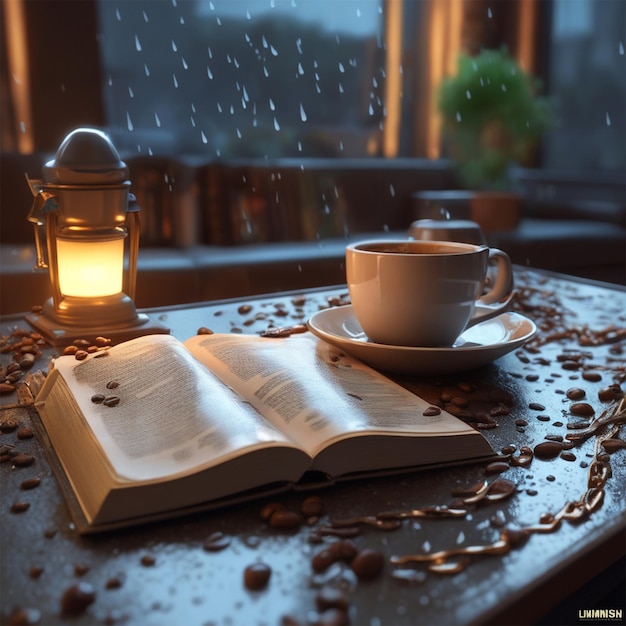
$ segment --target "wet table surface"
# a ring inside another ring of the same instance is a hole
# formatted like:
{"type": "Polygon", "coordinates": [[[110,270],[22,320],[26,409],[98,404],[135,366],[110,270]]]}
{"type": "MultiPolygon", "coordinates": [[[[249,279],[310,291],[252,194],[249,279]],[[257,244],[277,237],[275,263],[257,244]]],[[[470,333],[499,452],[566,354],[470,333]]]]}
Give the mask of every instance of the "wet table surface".
{"type": "MultiPolygon", "coordinates": [[[[264,507],[275,500],[298,512],[311,493],[295,493],[189,517],[95,536],[79,536],[72,524],[40,440],[32,435],[30,410],[19,405],[17,393],[2,394],[1,421],[1,623],[18,624],[230,625],[343,623],[376,625],[405,624],[532,623],[624,555],[626,496],[625,430],[617,418],[626,380],[626,292],[621,288],[516,268],[517,296],[512,308],[537,322],[539,334],[523,347],[477,370],[446,376],[421,377],[402,381],[430,402],[445,407],[480,430],[501,455],[500,463],[447,468],[338,485],[318,492],[323,509],[293,530],[274,529],[261,517],[264,507]],[[460,508],[466,512],[455,518],[428,515],[404,519],[396,530],[383,530],[353,521],[346,532],[358,551],[373,550],[383,555],[383,569],[370,580],[360,579],[347,560],[336,560],[325,568],[314,568],[314,557],[323,549],[344,540],[328,530],[338,520],[373,516],[389,509],[430,511],[444,506],[460,508]],[[264,563],[272,573],[265,588],[253,591],[244,584],[244,570],[254,563],[264,563]],[[35,462],[24,467],[14,462],[16,452],[32,456],[35,462]],[[589,436],[568,444],[568,437],[591,425],[589,436]],[[420,562],[398,563],[394,557],[418,554],[420,562]],[[221,550],[210,542],[215,533],[222,533],[221,550]],[[485,480],[493,497],[481,498],[485,480]]],[[[301,324],[318,309],[347,302],[347,290],[340,286],[322,290],[149,311],[182,340],[206,326],[216,332],[257,333],[268,328],[301,324]]],[[[2,320],[4,367],[14,355],[6,348],[27,325],[20,317],[2,320]]],[[[570,601],[570,623],[577,623],[591,601],[582,596],[570,601]]],[[[55,350],[46,348],[31,370],[46,369],[55,350]]]]}

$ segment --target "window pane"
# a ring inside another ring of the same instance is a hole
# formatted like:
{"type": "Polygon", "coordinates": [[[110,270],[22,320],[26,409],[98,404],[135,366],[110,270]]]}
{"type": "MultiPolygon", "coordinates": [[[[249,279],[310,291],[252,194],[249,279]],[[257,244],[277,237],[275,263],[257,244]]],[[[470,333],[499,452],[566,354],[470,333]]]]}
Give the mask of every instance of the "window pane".
{"type": "Polygon", "coordinates": [[[384,76],[382,34],[382,0],[162,0],[104,0],[99,3],[101,24],[101,49],[105,71],[105,99],[111,134],[118,148],[144,154],[179,152],[227,157],[260,156],[359,156],[378,155],[384,110],[382,95],[384,76]]]}
{"type": "Polygon", "coordinates": [[[557,0],[553,5],[553,23],[551,49],[550,92],[558,106],[558,125],[549,133],[545,146],[545,167],[561,170],[584,171],[623,171],[626,166],[625,159],[626,72],[624,50],[625,42],[626,4],[623,0],[557,0]]]}

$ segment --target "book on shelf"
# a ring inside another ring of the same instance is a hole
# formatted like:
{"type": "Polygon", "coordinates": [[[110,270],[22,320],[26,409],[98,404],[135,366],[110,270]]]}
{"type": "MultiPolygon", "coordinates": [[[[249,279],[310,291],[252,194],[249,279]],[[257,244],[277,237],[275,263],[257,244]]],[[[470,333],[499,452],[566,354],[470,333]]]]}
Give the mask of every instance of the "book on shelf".
{"type": "Polygon", "coordinates": [[[235,334],[198,335],[182,342],[169,335],[151,335],[128,341],[79,361],[70,355],[56,358],[37,395],[35,404],[59,482],[80,532],[92,532],[207,509],[280,491],[382,473],[474,461],[491,457],[494,453],[484,436],[444,410],[432,416],[425,401],[377,371],[305,332],[282,340],[235,334]]]}

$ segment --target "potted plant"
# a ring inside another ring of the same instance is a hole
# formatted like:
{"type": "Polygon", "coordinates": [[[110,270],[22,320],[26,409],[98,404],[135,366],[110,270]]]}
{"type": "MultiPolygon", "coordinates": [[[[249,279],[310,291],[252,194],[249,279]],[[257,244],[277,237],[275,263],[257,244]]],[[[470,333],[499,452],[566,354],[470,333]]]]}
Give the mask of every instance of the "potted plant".
{"type": "Polygon", "coordinates": [[[496,224],[481,224],[485,230],[502,230],[517,224],[520,202],[518,197],[511,193],[510,165],[526,163],[541,134],[549,127],[551,118],[549,101],[538,95],[538,83],[504,50],[484,50],[475,56],[460,55],[457,74],[443,80],[438,91],[438,107],[443,119],[443,136],[450,155],[455,164],[462,184],[472,191],[472,219],[479,222],[484,221],[480,207],[489,213],[496,212],[496,224]],[[517,210],[510,209],[508,215],[503,203],[506,199],[517,205],[517,210]]]}

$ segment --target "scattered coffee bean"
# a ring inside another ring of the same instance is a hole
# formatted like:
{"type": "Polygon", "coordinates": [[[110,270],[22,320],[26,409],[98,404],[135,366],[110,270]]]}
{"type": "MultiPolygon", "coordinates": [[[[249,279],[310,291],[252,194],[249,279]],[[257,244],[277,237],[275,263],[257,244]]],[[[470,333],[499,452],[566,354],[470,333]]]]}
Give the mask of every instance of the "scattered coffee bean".
{"type": "Polygon", "coordinates": [[[70,345],[65,347],[62,353],[63,355],[67,356],[71,356],[75,355],[78,350],[78,347],[74,345],[70,345]]]}
{"type": "Polygon", "coordinates": [[[95,394],[91,396],[91,400],[93,403],[100,404],[104,402],[106,396],[102,394],[95,394]]]}
{"type": "Polygon", "coordinates": [[[20,484],[20,488],[23,490],[30,490],[35,488],[39,486],[42,480],[38,477],[34,477],[25,480],[20,484]]]}
{"type": "Polygon", "coordinates": [[[331,546],[323,549],[314,555],[311,562],[312,568],[315,572],[320,573],[326,571],[329,567],[340,559],[337,549],[335,549],[331,546]]]}
{"type": "Polygon", "coordinates": [[[110,390],[115,389],[118,387],[119,387],[120,383],[117,381],[113,380],[108,382],[107,381],[106,388],[110,390]]]}
{"type": "Polygon", "coordinates": [[[118,589],[123,586],[125,577],[123,576],[115,576],[108,579],[105,584],[105,589],[110,590],[118,589]]]}
{"type": "Polygon", "coordinates": [[[78,577],[81,577],[85,575],[89,570],[89,566],[88,566],[84,564],[75,564],[74,567],[74,575],[78,577]]]}
{"type": "Polygon", "coordinates": [[[17,432],[17,438],[21,440],[25,440],[30,439],[34,437],[34,433],[30,428],[26,427],[21,427],[17,432]]]}
{"type": "Polygon", "coordinates": [[[96,599],[96,593],[94,587],[90,584],[86,582],[81,582],[68,588],[63,594],[61,600],[61,614],[67,616],[77,616],[82,614],[96,599]]]}
{"type": "Polygon", "coordinates": [[[16,391],[16,389],[15,385],[6,382],[2,382],[1,384],[0,382],[0,395],[8,395],[16,391]]]}
{"type": "Polygon", "coordinates": [[[315,516],[319,516],[322,512],[323,507],[322,502],[322,497],[315,495],[313,495],[308,497],[302,502],[301,507],[301,512],[304,517],[307,518],[315,516]]]}
{"type": "Polygon", "coordinates": [[[573,400],[579,400],[585,397],[585,395],[586,395],[584,390],[580,388],[571,388],[567,390],[566,395],[568,399],[573,400]]]}
{"type": "Polygon", "coordinates": [[[620,449],[626,449],[626,442],[619,439],[609,438],[611,439],[605,439],[601,444],[604,449],[607,453],[611,454],[615,452],[620,449]]]}
{"type": "Polygon", "coordinates": [[[202,326],[203,327],[199,327],[197,331],[197,335],[210,335],[214,334],[214,331],[206,327],[202,326]]]}
{"type": "Polygon", "coordinates": [[[36,580],[40,578],[44,571],[44,567],[42,566],[32,566],[29,570],[29,577],[36,580]]]}
{"type": "Polygon", "coordinates": [[[231,543],[231,538],[220,531],[216,531],[207,537],[204,542],[203,545],[204,550],[212,552],[220,551],[228,547],[231,543]]]}
{"type": "Polygon", "coordinates": [[[120,402],[121,400],[119,396],[108,396],[103,400],[102,404],[109,407],[113,407],[117,406],[120,402]]]}
{"type": "Polygon", "coordinates": [[[153,555],[147,554],[141,557],[140,561],[141,565],[145,566],[146,567],[151,567],[155,565],[156,563],[156,559],[153,555]]]}
{"type": "Polygon", "coordinates": [[[239,306],[237,310],[239,314],[244,315],[250,313],[252,309],[252,306],[248,304],[244,304],[239,306]]]}
{"type": "Polygon", "coordinates": [[[81,361],[86,359],[89,353],[85,350],[79,349],[74,354],[76,360],[77,360],[81,361]]]}
{"type": "Polygon", "coordinates": [[[266,563],[258,562],[246,567],[244,571],[244,584],[247,589],[257,591],[266,587],[269,582],[272,572],[271,568],[266,563]]]}
{"type": "Polygon", "coordinates": [[[591,371],[585,371],[582,375],[583,379],[584,379],[590,382],[597,382],[601,381],[602,378],[600,373],[591,371]]]}
{"type": "Polygon", "coordinates": [[[546,407],[540,403],[532,402],[529,404],[529,408],[532,410],[544,411],[546,407]]]}
{"type": "Polygon", "coordinates": [[[560,458],[567,461],[576,461],[576,457],[573,452],[565,451],[560,454],[560,458]]]}
{"type": "Polygon", "coordinates": [[[539,444],[534,447],[534,453],[537,458],[544,460],[552,459],[557,457],[562,452],[563,448],[561,443],[552,441],[547,441],[539,444]]]}
{"type": "Polygon", "coordinates": [[[501,474],[509,469],[509,464],[505,462],[496,461],[487,465],[484,470],[485,475],[501,474]]]}
{"type": "Polygon", "coordinates": [[[587,403],[580,402],[574,403],[570,406],[570,411],[573,415],[582,416],[592,416],[595,412],[592,406],[587,403]]]}
{"type": "Polygon", "coordinates": [[[423,411],[423,415],[427,417],[440,415],[442,410],[438,407],[434,406],[429,406],[423,411]]]}
{"type": "Polygon", "coordinates": [[[30,507],[30,503],[29,502],[19,501],[21,502],[16,502],[11,505],[10,510],[12,513],[16,513],[17,514],[26,512],[30,507]]]}
{"type": "Polygon", "coordinates": [[[598,397],[601,402],[609,402],[620,399],[625,395],[619,384],[615,383],[603,388],[598,391],[598,397]]]}
{"type": "Polygon", "coordinates": [[[19,467],[27,467],[33,464],[35,459],[34,456],[27,453],[19,453],[11,458],[12,462],[14,466],[19,467]]]}
{"type": "Polygon", "coordinates": [[[286,510],[286,506],[284,504],[277,502],[271,502],[263,506],[260,513],[262,520],[268,521],[276,511],[281,511],[286,510]]]}
{"type": "Polygon", "coordinates": [[[352,569],[360,580],[371,580],[377,577],[384,568],[385,558],[382,552],[368,548],[364,548],[357,553],[351,563],[352,569]]]}

